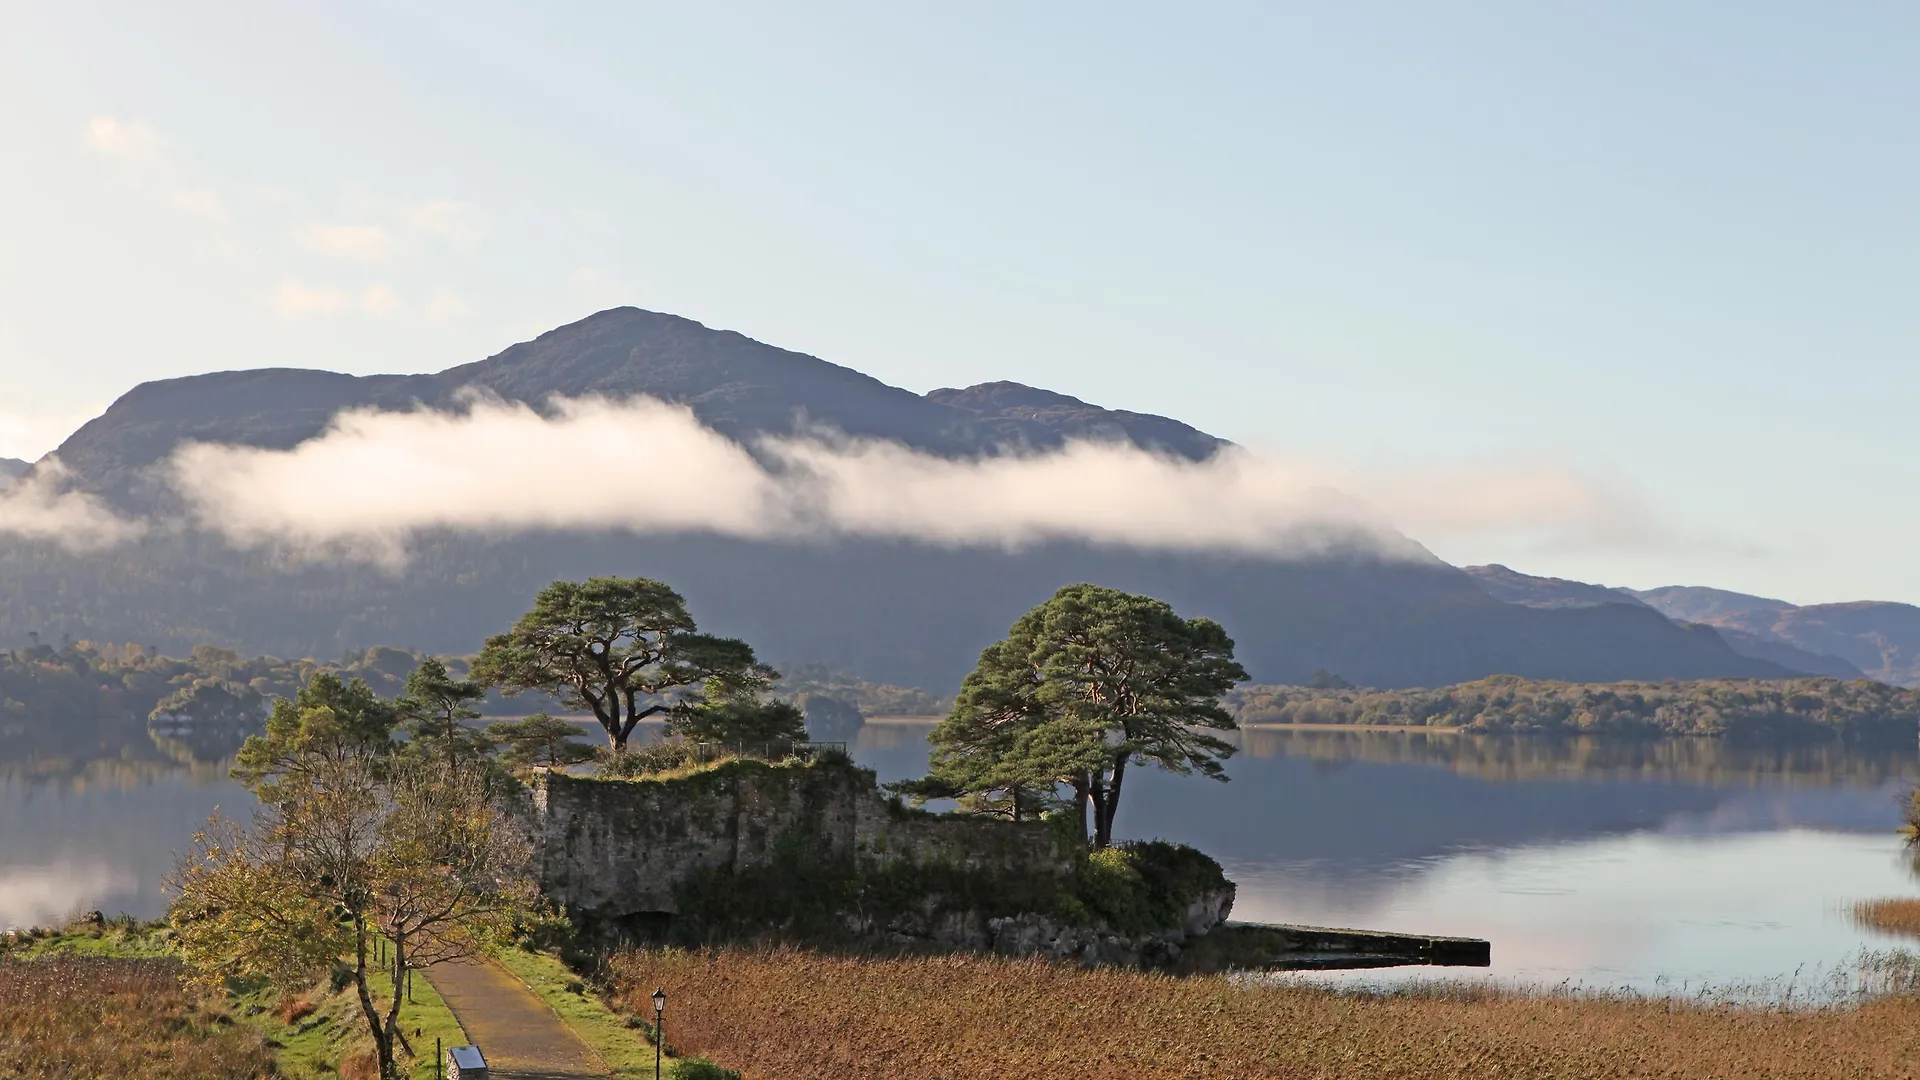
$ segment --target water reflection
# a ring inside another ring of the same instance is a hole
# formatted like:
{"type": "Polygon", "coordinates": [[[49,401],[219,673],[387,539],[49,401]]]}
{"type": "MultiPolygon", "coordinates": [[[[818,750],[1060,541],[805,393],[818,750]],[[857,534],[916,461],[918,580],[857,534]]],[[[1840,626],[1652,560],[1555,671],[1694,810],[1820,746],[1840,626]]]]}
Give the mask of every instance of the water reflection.
{"type": "MultiPolygon", "coordinates": [[[[1135,772],[1119,824],[1124,834],[1189,842],[1217,856],[1240,885],[1239,918],[1486,937],[1494,942],[1493,978],[1645,988],[1771,980],[1842,964],[1860,949],[1892,942],[1851,924],[1846,911],[1859,898],[1918,893],[1897,835],[1900,796],[1920,769],[1916,748],[1770,747],[1704,740],[1619,741],[1347,730],[1244,731],[1228,784],[1135,772]]],[[[250,797],[226,777],[225,759],[244,733],[147,730],[143,721],[101,721],[0,730],[0,926],[48,922],[89,907],[153,917],[165,909],[158,881],[213,807],[244,808],[250,797]]],[[[854,746],[856,758],[888,780],[920,775],[926,767],[926,723],[869,723],[854,746]]],[[[1405,976],[1376,972],[1311,978],[1386,980],[1405,976]]]]}
{"type": "Polygon", "coordinates": [[[17,722],[0,731],[0,928],[48,924],[92,908],[156,918],[167,906],[160,881],[195,830],[218,805],[238,810],[251,805],[251,797],[227,776],[227,762],[244,733],[149,733],[143,719],[67,718],[55,723],[17,722]]]}
{"type": "MultiPolygon", "coordinates": [[[[1917,894],[1897,828],[1900,800],[1920,766],[1914,747],[1760,746],[1696,739],[1621,741],[1378,731],[1279,730],[1244,731],[1226,785],[1150,773],[1131,773],[1121,832],[1189,842],[1217,856],[1240,887],[1237,918],[1484,937],[1495,942],[1490,977],[1534,983],[1659,989],[1781,981],[1797,971],[1837,970],[1861,950],[1895,943],[1852,924],[1847,911],[1858,898],[1917,894]]],[[[888,780],[925,770],[925,726],[869,725],[855,754],[888,780]]],[[[1432,971],[1315,974],[1307,978],[1375,983],[1434,976],[1432,971]]]]}

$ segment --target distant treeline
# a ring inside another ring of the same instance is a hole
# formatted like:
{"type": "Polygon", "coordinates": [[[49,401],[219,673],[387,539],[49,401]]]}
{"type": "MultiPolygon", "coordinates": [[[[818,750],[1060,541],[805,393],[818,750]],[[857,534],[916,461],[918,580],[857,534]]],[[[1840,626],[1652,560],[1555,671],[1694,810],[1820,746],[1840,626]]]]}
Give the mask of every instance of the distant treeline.
{"type": "Polygon", "coordinates": [[[1247,685],[1234,689],[1226,702],[1241,723],[1371,725],[1462,728],[1474,731],[1703,736],[1830,736],[1854,739],[1914,739],[1920,735],[1920,692],[1874,682],[1811,678],[1784,680],[1717,680],[1576,684],[1502,675],[1435,689],[1380,690],[1345,686],[1310,687],[1247,685]]]}
{"type": "Polygon", "coordinates": [[[202,751],[227,752],[263,722],[273,697],[290,696],[315,673],[326,671],[364,680],[382,696],[396,696],[421,657],[404,650],[380,647],[336,661],[241,656],[230,650],[200,645],[185,657],[170,657],[145,646],[67,641],[57,646],[38,642],[25,649],[0,650],[0,762],[138,753],[152,719],[180,744],[159,747],[175,760],[196,760],[202,751]],[[195,737],[211,739],[203,746],[194,744],[195,737]]]}
{"type": "MultiPolygon", "coordinates": [[[[90,754],[114,748],[107,745],[136,737],[151,720],[159,734],[182,740],[195,731],[204,736],[252,730],[263,721],[274,697],[292,697],[315,673],[326,672],[364,681],[381,697],[399,697],[408,676],[427,654],[382,645],[333,660],[247,657],[228,649],[201,644],[184,657],[170,657],[148,646],[68,641],[55,645],[37,641],[25,649],[0,650],[0,761],[34,755],[70,755],[91,743],[90,754]]],[[[812,715],[843,701],[850,711],[846,722],[857,727],[860,715],[930,714],[943,711],[947,703],[923,691],[873,683],[818,665],[797,665],[783,674],[775,695],[801,704],[812,715]]],[[[554,700],[535,694],[506,698],[492,692],[475,707],[489,717],[562,710],[554,700]]],[[[454,679],[467,677],[468,658],[442,657],[454,679]]],[[[216,754],[230,739],[216,737],[200,750],[216,754]]]]}
{"type": "Polygon", "coordinates": [[[951,708],[951,701],[918,688],[908,688],[872,682],[821,664],[777,665],[782,675],[775,688],[776,696],[796,701],[803,695],[819,695],[839,700],[855,708],[865,717],[896,716],[942,716],[951,708]]]}

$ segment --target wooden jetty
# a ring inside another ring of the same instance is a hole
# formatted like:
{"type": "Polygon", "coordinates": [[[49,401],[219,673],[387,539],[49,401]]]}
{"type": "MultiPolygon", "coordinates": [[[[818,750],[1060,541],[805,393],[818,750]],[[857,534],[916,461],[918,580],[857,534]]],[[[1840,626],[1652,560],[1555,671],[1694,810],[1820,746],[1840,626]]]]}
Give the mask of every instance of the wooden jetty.
{"type": "Polygon", "coordinates": [[[1491,962],[1491,942],[1481,939],[1279,924],[1227,922],[1195,942],[1181,958],[1180,968],[1197,972],[1232,970],[1306,970],[1372,968],[1407,966],[1487,967],[1491,962]]]}

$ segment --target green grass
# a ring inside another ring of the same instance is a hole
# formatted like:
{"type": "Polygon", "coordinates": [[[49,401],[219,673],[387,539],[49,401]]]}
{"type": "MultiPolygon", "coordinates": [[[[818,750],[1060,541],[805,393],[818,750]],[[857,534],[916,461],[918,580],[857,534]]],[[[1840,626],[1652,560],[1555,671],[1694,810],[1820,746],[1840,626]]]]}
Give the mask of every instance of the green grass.
{"type": "MultiPolygon", "coordinates": [[[[549,953],[507,948],[496,957],[501,964],[540,998],[585,1042],[600,1055],[622,1080],[638,1080],[653,1077],[655,1061],[649,1022],[635,1020],[640,1026],[629,1026],[629,1018],[617,1013],[588,987],[555,956],[549,953]]],[[[674,1059],[668,1055],[663,1061],[670,1064],[674,1059]]]]}
{"type": "MultiPolygon", "coordinates": [[[[278,991],[258,990],[236,996],[236,1012],[248,1023],[262,1032],[277,1049],[278,1063],[288,1080],[313,1080],[336,1077],[342,1061],[357,1051],[370,1052],[371,1044],[355,990],[350,986],[338,994],[330,994],[322,983],[307,995],[317,1011],[288,1025],[277,1012],[278,991]]],[[[412,1000],[401,1008],[400,1026],[417,1053],[409,1071],[413,1080],[431,1080],[435,1075],[435,1039],[444,1047],[466,1045],[468,1038],[428,977],[415,973],[412,1000]]],[[[372,987],[375,1004],[383,1013],[389,1000],[378,981],[372,987]]]]}
{"type": "Polygon", "coordinates": [[[428,1080],[436,1075],[433,1042],[438,1039],[442,1048],[469,1044],[469,1039],[448,1007],[428,978],[417,972],[413,981],[413,1001],[403,1010],[403,1022],[416,1050],[421,1054],[414,1063],[412,1074],[415,1080],[428,1080]],[[412,1034],[415,1027],[420,1028],[420,1036],[412,1034]]]}
{"type": "Polygon", "coordinates": [[[0,938],[0,951],[27,957],[43,957],[61,954],[131,958],[152,958],[172,955],[170,932],[163,923],[141,923],[128,919],[115,919],[98,926],[78,922],[64,929],[24,931],[0,938]]]}

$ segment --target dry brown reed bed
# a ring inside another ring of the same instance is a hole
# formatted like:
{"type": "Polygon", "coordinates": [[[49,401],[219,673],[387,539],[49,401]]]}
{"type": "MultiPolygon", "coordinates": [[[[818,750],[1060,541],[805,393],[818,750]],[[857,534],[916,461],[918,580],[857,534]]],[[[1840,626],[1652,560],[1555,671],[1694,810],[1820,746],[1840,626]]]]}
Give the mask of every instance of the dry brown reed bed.
{"type": "Polygon", "coordinates": [[[1856,904],[1853,910],[1854,920],[1860,925],[1889,934],[1920,938],[1920,898],[1895,898],[1864,901],[1856,904]]]}
{"type": "Polygon", "coordinates": [[[647,949],[615,956],[609,970],[622,1006],[651,1016],[645,996],[661,986],[669,994],[668,1041],[678,1052],[702,1054],[758,1080],[924,1080],[993,1077],[997,1080],[1240,1078],[1687,1078],[1911,1078],[1920,1068],[1920,1003],[1908,998],[1873,1001],[1851,1009],[1785,1010],[1641,1000],[1468,991],[1365,996],[1294,986],[1246,985],[1221,977],[1179,978],[1119,970],[1083,970],[1035,961],[972,957],[857,959],[790,949],[725,949],[707,953],[647,949]]]}
{"type": "Polygon", "coordinates": [[[165,1077],[174,1080],[254,1080],[275,1075],[272,1054],[260,1038],[201,1006],[182,984],[178,962],[170,960],[66,956],[42,959],[0,958],[0,1076],[12,1080],[85,1080],[114,1077],[165,1077]]]}

